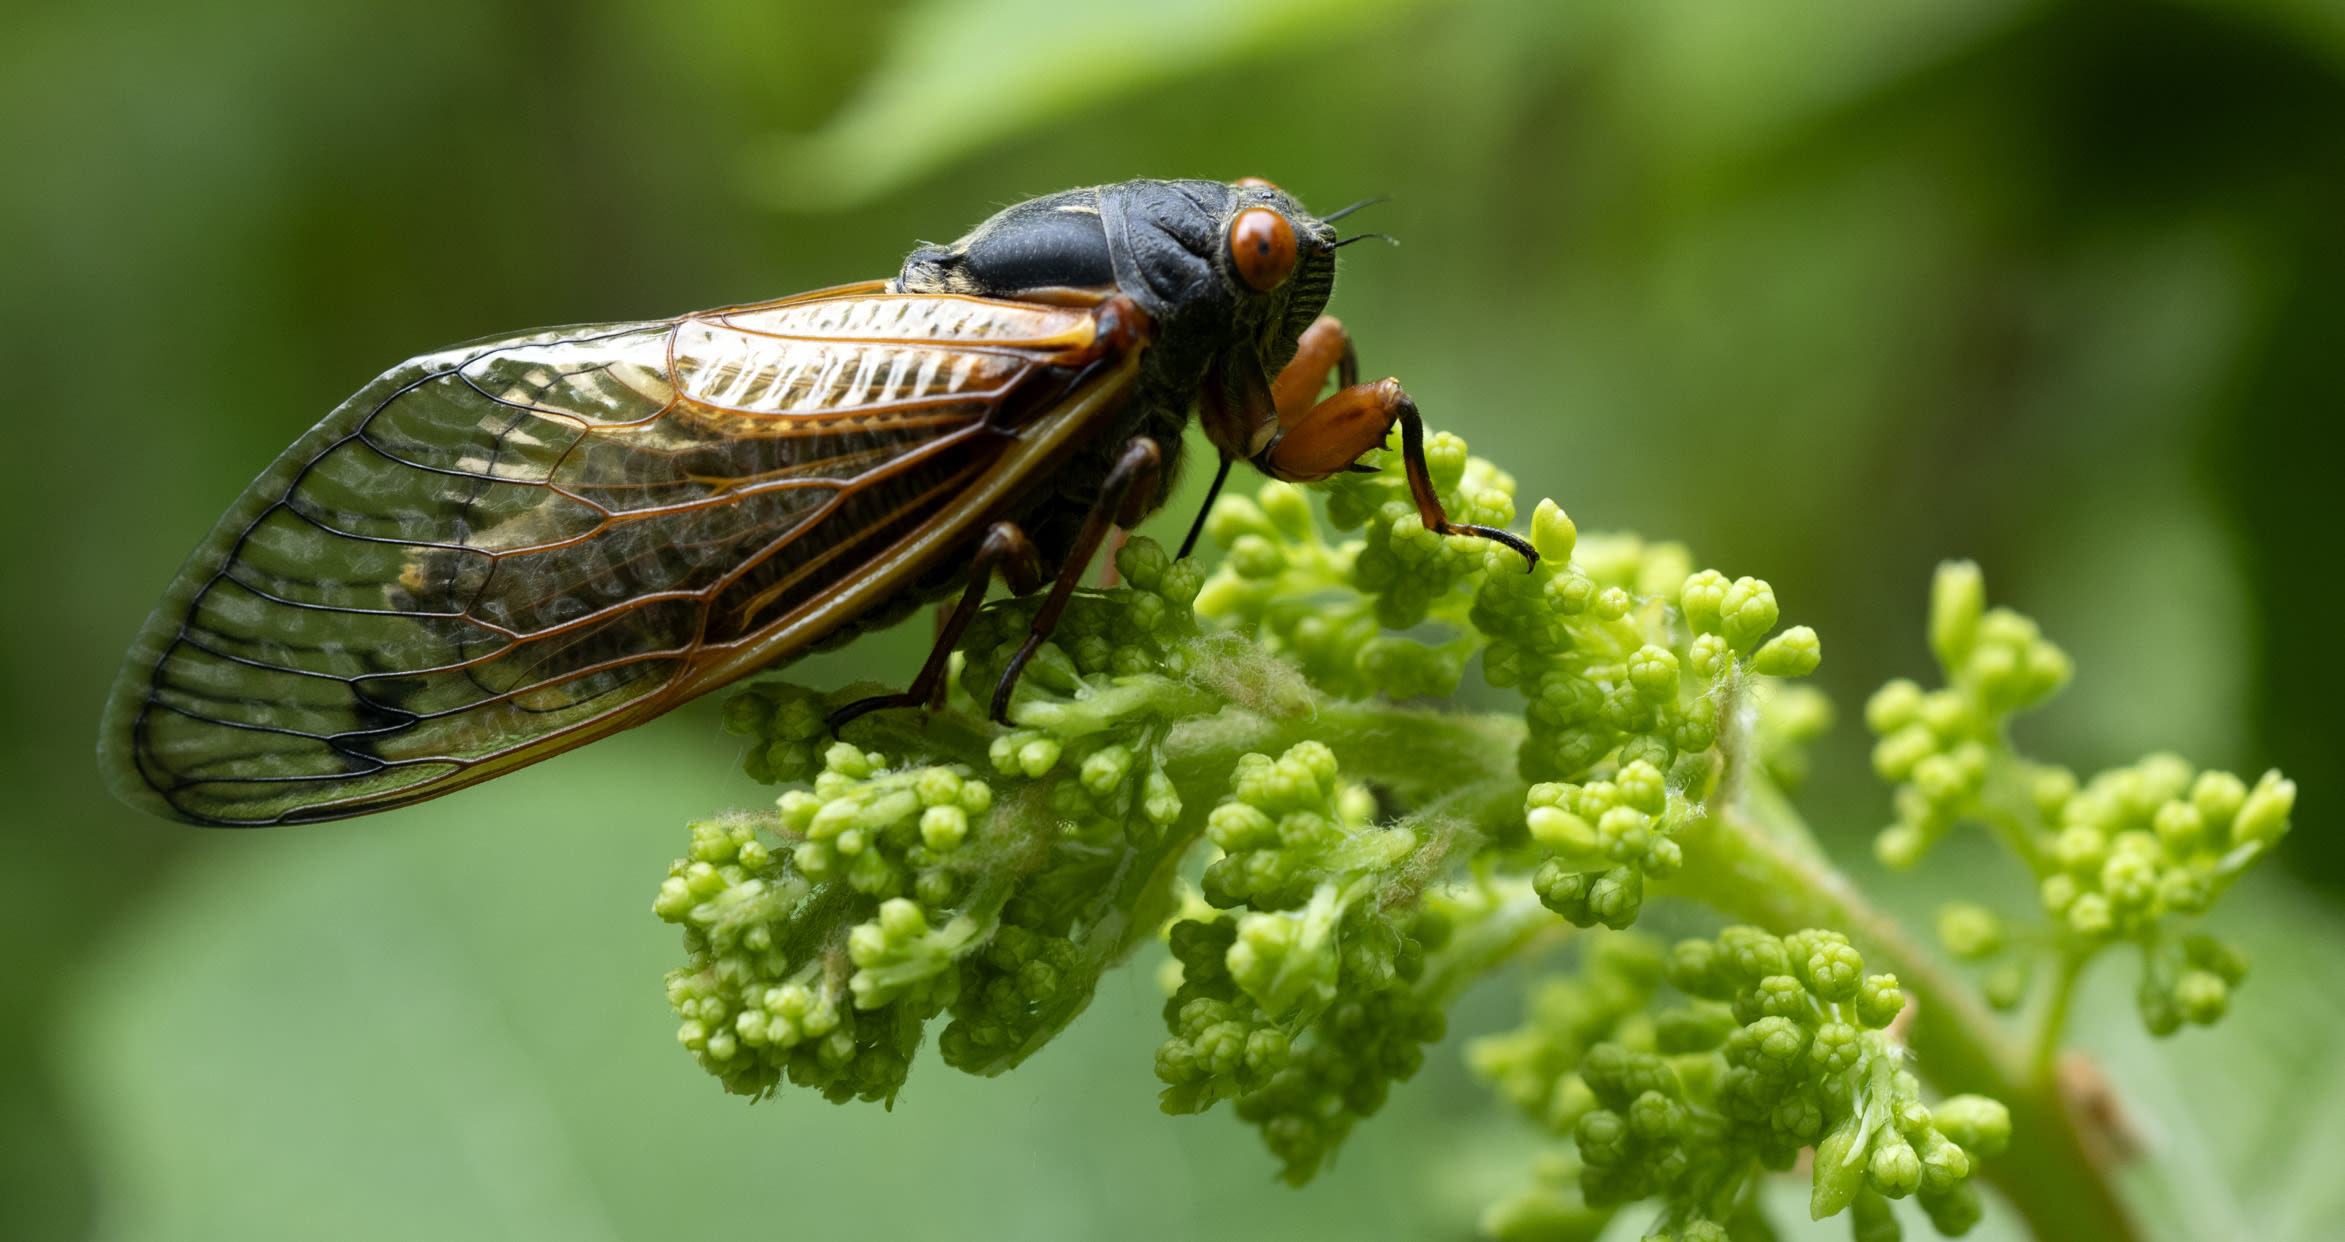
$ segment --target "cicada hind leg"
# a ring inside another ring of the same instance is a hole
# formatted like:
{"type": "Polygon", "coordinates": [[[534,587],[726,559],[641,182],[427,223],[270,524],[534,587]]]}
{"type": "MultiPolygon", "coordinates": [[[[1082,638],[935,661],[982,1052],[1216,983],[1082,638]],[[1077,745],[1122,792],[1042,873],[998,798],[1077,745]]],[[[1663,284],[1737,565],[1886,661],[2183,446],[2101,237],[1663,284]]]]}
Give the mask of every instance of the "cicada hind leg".
{"type": "Polygon", "coordinates": [[[1354,344],[1337,320],[1322,316],[1302,335],[1297,354],[1272,385],[1279,428],[1272,440],[1253,460],[1256,466],[1276,479],[1299,482],[1318,481],[1346,471],[1372,470],[1355,464],[1361,455],[1382,445],[1396,421],[1402,430],[1401,455],[1410,493],[1425,529],[1442,535],[1461,534],[1490,539],[1522,553],[1529,567],[1537,565],[1537,554],[1528,542],[1502,529],[1450,521],[1437,495],[1425,456],[1423,420],[1414,402],[1394,378],[1359,384],[1354,344]],[[1342,387],[1324,400],[1314,400],[1333,370],[1342,387]]]}
{"type": "MultiPolygon", "coordinates": [[[[1142,435],[1127,442],[1101,488],[1030,626],[1028,637],[1004,669],[991,697],[988,715],[996,722],[1008,726],[1008,702],[1026,665],[1053,632],[1108,532],[1127,516],[1127,504],[1135,495],[1146,495],[1162,469],[1164,453],[1154,440],[1142,435]]],[[[906,692],[862,699],[834,711],[828,721],[834,731],[862,715],[881,708],[930,706],[943,688],[951,653],[981,607],[995,572],[1000,572],[1015,594],[1026,595],[1038,588],[1042,579],[1035,545],[1018,525],[1004,520],[990,527],[973,561],[970,583],[940,628],[929,658],[906,692]]]]}
{"type": "Polygon", "coordinates": [[[1017,595],[1031,593],[1041,585],[1039,553],[1024,531],[1013,522],[1003,521],[989,527],[973,559],[970,581],[953,610],[942,618],[930,656],[904,693],[863,698],[838,709],[827,720],[834,732],[853,720],[872,711],[898,707],[933,707],[941,700],[952,651],[982,605],[996,571],[1017,595]]]}

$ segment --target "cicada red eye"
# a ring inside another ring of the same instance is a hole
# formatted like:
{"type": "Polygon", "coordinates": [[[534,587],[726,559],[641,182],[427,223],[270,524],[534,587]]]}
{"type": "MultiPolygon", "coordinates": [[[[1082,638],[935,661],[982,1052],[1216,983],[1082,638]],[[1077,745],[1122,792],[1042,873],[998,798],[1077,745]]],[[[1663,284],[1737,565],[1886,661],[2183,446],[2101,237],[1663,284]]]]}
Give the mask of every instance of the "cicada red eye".
{"type": "Polygon", "coordinates": [[[1244,282],[1257,291],[1268,292],[1278,287],[1294,270],[1297,260],[1297,245],[1291,226],[1283,215],[1273,209],[1256,207],[1239,213],[1230,227],[1230,248],[1236,268],[1244,282]]]}
{"type": "Polygon", "coordinates": [[[1274,183],[1266,179],[1257,177],[1244,177],[1231,184],[1242,189],[1257,188],[1274,190],[1279,189],[1274,183]]]}

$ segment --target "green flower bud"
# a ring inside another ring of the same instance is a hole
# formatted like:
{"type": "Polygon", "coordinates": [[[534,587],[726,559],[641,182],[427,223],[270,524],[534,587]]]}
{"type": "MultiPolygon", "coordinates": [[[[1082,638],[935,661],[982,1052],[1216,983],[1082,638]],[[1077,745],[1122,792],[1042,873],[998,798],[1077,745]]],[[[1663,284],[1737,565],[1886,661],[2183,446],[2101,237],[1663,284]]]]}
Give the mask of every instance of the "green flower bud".
{"type": "Polygon", "coordinates": [[[1552,806],[1534,806],[1527,814],[1528,828],[1534,840],[1567,861],[1593,860],[1599,856],[1599,840],[1595,829],[1579,816],[1552,806]]]}
{"type": "Polygon", "coordinates": [[[1795,1078],[1805,1063],[1811,1040],[1810,1030],[1787,1017],[1766,1016],[1734,1033],[1728,1040],[1727,1056],[1730,1062],[1745,1065],[1773,1082],[1786,1082],[1795,1078]]]}
{"type": "Polygon", "coordinates": [[[2099,892],[2087,891],[2079,894],[2066,910],[2066,920],[2072,931],[2081,936],[2095,938],[2111,934],[2116,928],[2115,912],[2107,895],[2099,892]]]}
{"type": "Polygon", "coordinates": [[[1988,1003],[1998,1010],[2009,1011],[2015,1009],[2024,1001],[2029,983],[2029,972],[2024,962],[2011,962],[1992,970],[1982,982],[1982,990],[1988,1003]]]}
{"type": "Polygon", "coordinates": [[[2073,874],[2056,874],[2045,878],[2039,887],[2040,902],[2046,911],[2055,916],[2064,915],[2073,905],[2082,890],[2073,874]]]}
{"type": "Polygon", "coordinates": [[[1630,657],[1627,667],[1627,677],[1640,695],[1652,702],[1674,702],[1678,693],[1679,667],[1677,657],[1666,649],[1648,643],[1630,657]]]}
{"type": "Polygon", "coordinates": [[[1965,1093],[1944,1099],[1932,1111],[1932,1123],[1940,1133],[1974,1156],[1990,1158],[2000,1155],[2008,1145],[2011,1133],[2011,1117],[2005,1105],[1989,1097],[1965,1093]]]}
{"type": "Polygon", "coordinates": [[[1578,616],[1592,609],[1600,589],[1592,579],[1574,569],[1567,569],[1558,573],[1543,590],[1547,606],[1566,617],[1578,616]]]}
{"type": "Polygon", "coordinates": [[[1696,638],[1689,647],[1688,666],[1696,675],[1709,680],[1716,680],[1724,675],[1734,659],[1734,652],[1728,641],[1718,634],[1705,634],[1696,638]]]}
{"type": "Polygon", "coordinates": [[[2064,767],[2051,766],[2036,769],[2030,779],[2029,794],[2040,814],[2049,822],[2059,822],[2068,803],[2077,793],[2077,780],[2073,773],[2064,767]]]}
{"type": "Polygon", "coordinates": [[[1829,1021],[1818,1025],[1810,1042],[1809,1057],[1813,1071],[1820,1075],[1837,1074],[1855,1068],[1862,1058],[1864,1050],[1864,1037],[1858,1028],[1845,1022],[1829,1021]]]}
{"type": "Polygon", "coordinates": [[[2200,850],[2206,841],[2205,820],[2201,811],[2190,802],[2176,800],[2167,802],[2158,808],[2153,820],[2154,829],[2168,856],[2178,860],[2185,859],[2200,850]]]}
{"type": "Polygon", "coordinates": [[[1779,618],[1779,610],[1772,588],[1762,580],[1746,577],[1732,583],[1721,597],[1719,631],[1737,651],[1746,651],[1763,636],[1773,629],[1779,618]]]}
{"type": "Polygon", "coordinates": [[[1887,1027],[1903,1009],[1905,1001],[1895,974],[1874,974],[1866,977],[1859,986],[1855,1002],[1859,1021],[1869,1028],[1877,1029],[1887,1027]]]}
{"type": "Polygon", "coordinates": [[[1683,1130],[1686,1118],[1684,1106],[1657,1090],[1646,1090],[1636,1097],[1626,1114],[1631,1133],[1642,1142],[1652,1143],[1670,1140],[1683,1130]]]}
{"type": "Polygon", "coordinates": [[[1698,1004],[1694,1006],[1666,1010],[1656,1016],[1654,1028],[1656,1045],[1663,1053],[1674,1054],[1710,1051],[1723,1044],[1736,1025],[1730,1012],[1717,1006],[1698,1004]]]}
{"type": "Polygon", "coordinates": [[[1789,974],[1789,961],[1781,940],[1755,927],[1737,925],[1723,929],[1717,940],[1719,951],[1715,968],[1721,976],[1732,980],[1739,986],[1751,986],[1767,976],[1789,974]]]}
{"type": "Polygon", "coordinates": [[[1867,728],[1878,736],[1887,736],[1919,721],[1925,692],[1911,680],[1900,678],[1886,683],[1870,697],[1866,706],[1867,728]]]}
{"type": "Polygon", "coordinates": [[[1618,1113],[1600,1108],[1591,1111],[1581,1117],[1574,1129],[1574,1138],[1583,1162],[1593,1168],[1609,1168],[1623,1162],[1629,1155],[1630,1134],[1626,1120],[1618,1113]]]}
{"type": "Polygon", "coordinates": [[[2212,833],[2225,833],[2247,800],[2247,787],[2238,777],[2228,772],[2211,770],[2200,774],[2190,791],[2190,803],[2198,812],[2206,829],[2212,833]]]}
{"type": "Polygon", "coordinates": [[[1759,649],[1753,660],[1753,669],[1762,675],[1785,678],[1802,677],[1814,672],[1820,664],[1820,642],[1814,630],[1807,626],[1793,626],[1769,641],[1759,649]]]}
{"type": "Polygon", "coordinates": [[[1866,1183],[1865,1150],[1855,1144],[1862,1126],[1860,1117],[1850,1115],[1816,1145],[1813,1166],[1811,1197],[1811,1219],[1821,1221],[1846,1209],[1866,1183]]]}
{"type": "Polygon", "coordinates": [[[1968,664],[1977,640],[1980,623],[1985,607],[1984,577],[1975,561],[1942,561],[1936,572],[1931,589],[1929,632],[1930,644],[1942,668],[1951,676],[1968,664]]]}
{"type": "Polygon", "coordinates": [[[1569,564],[1579,536],[1576,526],[1561,507],[1551,499],[1543,498],[1535,508],[1531,524],[1531,542],[1543,560],[1559,567],[1569,564]]]}
{"type": "Polygon", "coordinates": [[[1083,787],[1096,797],[1108,797],[1121,788],[1131,771],[1136,759],[1128,747],[1110,744],[1085,757],[1080,766],[1079,779],[1083,787]]]}
{"type": "Polygon", "coordinates": [[[1625,761],[1612,783],[1617,790],[1621,804],[1650,816],[1660,815],[1667,805],[1667,789],[1664,776],[1658,767],[1643,759],[1625,761]]]}
{"type": "Polygon", "coordinates": [[[1714,570],[1704,570],[1687,577],[1679,593],[1680,610],[1689,629],[1699,636],[1717,634],[1721,630],[1723,604],[1731,584],[1725,576],[1714,570]]]}
{"type": "Polygon", "coordinates": [[[1993,956],[2003,948],[2004,930],[2000,919],[1990,910],[1977,904],[1956,902],[1942,905],[1937,912],[1937,932],[1941,942],[1953,956],[1960,960],[1974,961],[1993,956]]]}
{"type": "Polygon", "coordinates": [[[1690,996],[1715,1001],[1724,1001],[1732,996],[1736,986],[1720,967],[1721,952],[1714,941],[1690,939],[1680,941],[1672,948],[1665,967],[1664,976],[1671,985],[1690,996]]]}
{"type": "Polygon", "coordinates": [[[1814,1007],[1807,992],[1798,978],[1788,975],[1764,977],[1756,986],[1748,1002],[1761,1014],[1795,1020],[1807,1019],[1813,1015],[1814,1007]]]}
{"type": "Polygon", "coordinates": [[[2277,768],[2267,771],[2248,794],[2231,824],[2231,840],[2234,845],[2257,845],[2267,847],[2277,842],[2288,830],[2296,792],[2295,783],[2282,777],[2277,768]]]}
{"type": "Polygon", "coordinates": [[[1168,827],[1178,820],[1182,809],[1182,802],[1174,784],[1161,767],[1152,767],[1145,778],[1142,788],[1142,812],[1149,820],[1160,827],[1168,827]]]}
{"type": "Polygon", "coordinates": [[[2051,852],[2053,861],[2065,870],[2081,876],[2096,872],[2107,858],[2110,844],[2107,835],[2097,827],[2085,824],[2070,824],[2055,838],[2051,852]]]}
{"type": "Polygon", "coordinates": [[[1784,941],[1793,974],[1802,985],[1817,998],[1828,1003],[1844,1003],[1855,998],[1862,978],[1863,960],[1844,935],[1833,931],[1807,930],[1785,937],[1784,941]]]}
{"type": "Polygon", "coordinates": [[[1217,500],[1207,519],[1206,532],[1215,542],[1226,548],[1232,547],[1240,538],[1249,535],[1264,537],[1274,536],[1277,532],[1269,518],[1252,500],[1238,494],[1225,494],[1217,500]]]}
{"type": "Polygon", "coordinates": [[[1936,734],[1919,722],[1904,727],[1880,739],[1872,750],[1872,762],[1875,770],[1882,780],[1894,783],[1909,780],[1919,762],[1938,752],[1940,741],[1936,734]]]}
{"type": "Polygon", "coordinates": [[[940,853],[950,852],[958,848],[966,836],[969,826],[966,812],[957,806],[935,804],[923,812],[920,824],[921,837],[927,847],[940,853]]]}
{"type": "Polygon", "coordinates": [[[1867,1180],[1872,1189],[1888,1198],[1903,1198],[1912,1194],[1920,1185],[1922,1173],[1921,1160],[1911,1145],[1901,1135],[1876,1136],[1867,1167],[1867,1180]]]}
{"type": "Polygon", "coordinates": [[[1916,865],[1927,850],[1929,838],[1919,825],[1900,823],[1890,826],[1877,834],[1874,845],[1876,857],[1886,867],[1893,870],[1907,870],[1916,865]]]}
{"type": "Polygon", "coordinates": [[[2212,1025],[2227,1012],[2230,988],[2221,977],[2210,971],[2198,969],[2186,969],[2176,978],[2172,999],[2184,1020],[2199,1025],[2212,1025]]]}
{"type": "Polygon", "coordinates": [[[1286,568],[1285,556],[1276,543],[1262,535],[1246,534],[1240,536],[1230,547],[1224,562],[1229,569],[1241,578],[1253,580],[1276,579],[1286,568]]]}
{"type": "Polygon", "coordinates": [[[1675,840],[1665,837],[1657,837],[1642,859],[1645,873],[1656,879],[1664,879],[1675,874],[1681,869],[1683,862],[1682,850],[1675,840]]]}
{"type": "Polygon", "coordinates": [[[1280,534],[1291,540],[1302,541],[1311,534],[1312,520],[1309,505],[1301,489],[1291,484],[1273,481],[1265,484],[1257,492],[1257,499],[1264,515],[1280,534]]]}
{"type": "Polygon", "coordinates": [[[1642,872],[1636,868],[1623,866],[1602,873],[1588,892],[1587,908],[1597,921],[1614,930],[1624,929],[1632,924],[1641,910],[1643,895],[1642,872]]]}

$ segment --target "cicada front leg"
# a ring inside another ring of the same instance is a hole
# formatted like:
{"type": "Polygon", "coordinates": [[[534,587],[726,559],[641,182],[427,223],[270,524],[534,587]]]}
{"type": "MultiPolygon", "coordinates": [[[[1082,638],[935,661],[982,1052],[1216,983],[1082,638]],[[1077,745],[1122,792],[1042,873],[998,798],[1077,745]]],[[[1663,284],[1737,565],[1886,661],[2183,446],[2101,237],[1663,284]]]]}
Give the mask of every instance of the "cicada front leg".
{"type": "Polygon", "coordinates": [[[1319,481],[1357,467],[1358,457],[1383,444],[1395,422],[1401,426],[1403,464],[1412,499],[1426,529],[1441,535],[1466,534],[1494,540],[1521,553],[1535,567],[1538,553],[1525,541],[1501,529],[1449,521],[1434,488],[1425,456],[1423,420],[1415,404],[1395,378],[1356,383],[1356,354],[1348,335],[1336,320],[1323,316],[1304,333],[1296,357],[1273,384],[1280,430],[1254,459],[1256,466],[1272,477],[1293,482],[1319,481]],[[1313,401],[1333,369],[1345,385],[1324,400],[1313,401]]]}
{"type": "MultiPolygon", "coordinates": [[[[1271,385],[1270,394],[1281,428],[1301,420],[1312,410],[1332,373],[1342,389],[1357,385],[1358,363],[1351,337],[1336,318],[1322,315],[1299,337],[1297,353],[1271,385]]],[[[1228,477],[1234,459],[1224,451],[1215,476],[1177,555],[1184,558],[1192,553],[1212,507],[1228,477]]],[[[1233,438],[1243,434],[1242,430],[1229,433],[1233,438]]]]}

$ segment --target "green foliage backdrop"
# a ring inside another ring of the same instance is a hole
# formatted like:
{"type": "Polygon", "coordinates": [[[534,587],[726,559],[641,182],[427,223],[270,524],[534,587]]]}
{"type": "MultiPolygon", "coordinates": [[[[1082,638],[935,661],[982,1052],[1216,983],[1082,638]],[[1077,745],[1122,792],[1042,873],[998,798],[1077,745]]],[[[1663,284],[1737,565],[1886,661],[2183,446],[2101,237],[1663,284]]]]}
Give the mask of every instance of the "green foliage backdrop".
{"type": "MultiPolygon", "coordinates": [[[[279,446],[382,367],[440,344],[526,325],[640,317],[889,273],[915,238],[946,238],[1018,196],[1131,175],[1267,176],[1322,208],[1382,192],[1371,219],[1405,245],[1350,250],[1334,307],[1361,339],[1365,363],[1590,526],[1684,537],[1730,572],[1764,572],[1833,643],[1820,679],[1847,721],[1819,750],[1815,819],[1853,848],[1888,816],[1853,719],[1869,687],[1918,667],[1928,567],[1970,555],[2074,653],[2084,676],[2031,725],[2087,769],[2167,746],[2242,772],[2282,764],[2304,787],[2298,831],[2234,930],[2260,970],[2225,1027],[2150,1047],[2107,970],[2108,1024],[2087,1029],[2149,1145],[2128,1186],[2174,1236],[2320,1237],[2345,1209],[2331,1170],[2345,1154],[2338,771],[2343,664],[2320,656],[2345,593],[2332,448],[2345,289],[2345,16],[2294,0],[1943,2],[1906,5],[1189,0],[1144,6],[735,0],[458,3],[104,0],[0,16],[0,343],[10,397],[0,770],[0,1236],[646,1237],[749,1227],[823,1236],[888,1224],[915,1236],[1462,1236],[1528,1145],[1444,1045],[1320,1184],[1288,1192],[1229,1120],[1152,1116],[1155,989],[1144,968],[1113,976],[1070,1037],[1012,1080],[917,1071],[895,1114],[720,1098],[675,1050],[656,982],[674,946],[641,907],[677,840],[644,830],[760,799],[709,704],[462,797],[345,826],[213,835],[142,819],[105,797],[88,753],[119,649],[196,535],[279,446]]],[[[922,636],[899,631],[801,670],[816,683],[906,676],[922,636]]],[[[1458,1026],[1499,1026],[1514,996],[1471,997],[1458,1026]]],[[[1925,880],[1880,880],[1921,913],[1925,880]]]]}

